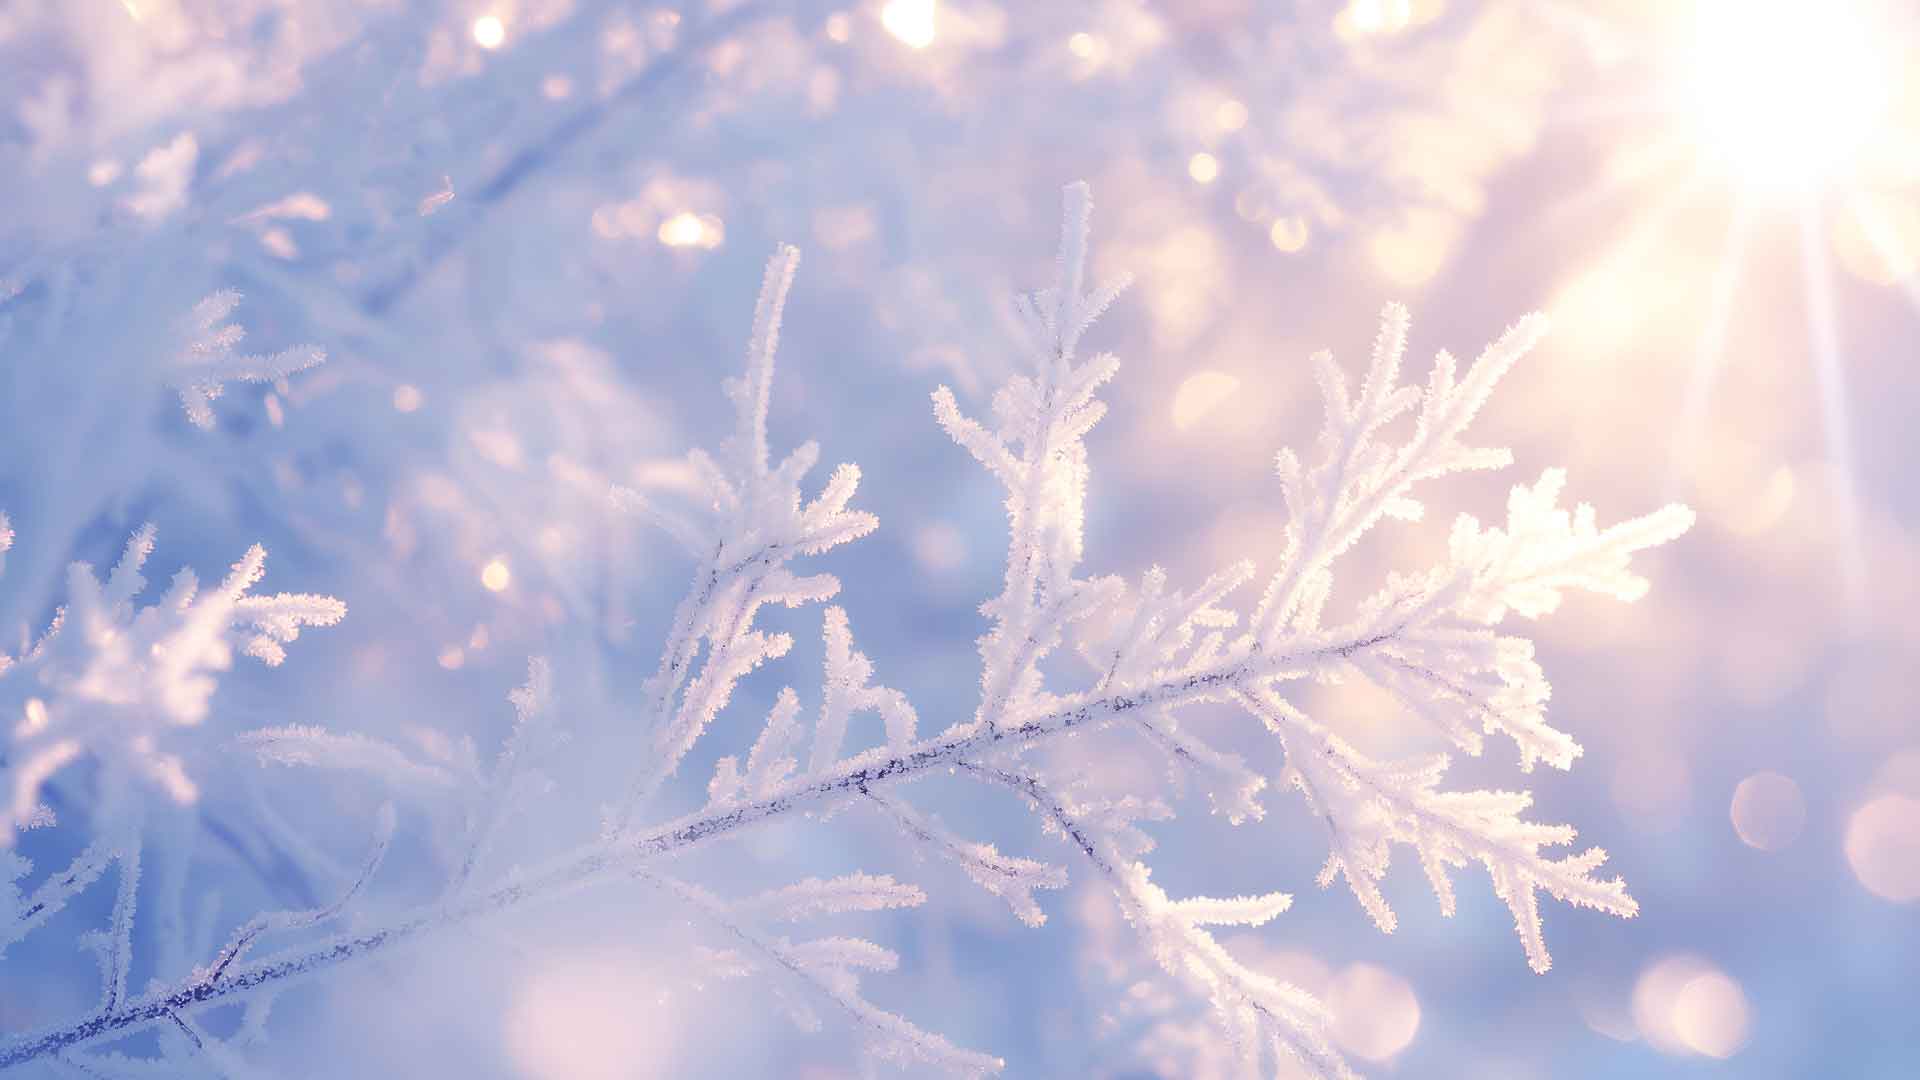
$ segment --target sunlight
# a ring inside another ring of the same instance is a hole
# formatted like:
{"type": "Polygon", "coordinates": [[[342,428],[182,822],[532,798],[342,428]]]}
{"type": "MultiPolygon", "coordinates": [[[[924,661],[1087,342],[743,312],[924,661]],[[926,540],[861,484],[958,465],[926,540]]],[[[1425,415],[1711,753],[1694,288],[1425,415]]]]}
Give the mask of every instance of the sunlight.
{"type": "Polygon", "coordinates": [[[1880,795],[1854,811],[1848,821],[1844,844],[1847,861],[1861,885],[1878,898],[1898,903],[1920,901],[1920,801],[1897,793],[1880,795]]]}
{"type": "MultiPolygon", "coordinates": [[[[1591,101],[1563,118],[1574,123],[1631,121],[1632,136],[1594,184],[1556,208],[1561,217],[1591,208],[1691,157],[1690,174],[1663,204],[1639,216],[1641,236],[1665,238],[1652,221],[1707,193],[1732,205],[1726,247],[1715,270],[1699,289],[1673,289],[1674,271],[1650,279],[1662,283],[1651,301],[1697,303],[1702,316],[1670,451],[1667,487],[1675,493],[1699,482],[1688,475],[1706,458],[1714,390],[1730,368],[1728,332],[1743,316],[1748,280],[1765,281],[1768,268],[1750,265],[1754,234],[1785,226],[1799,231],[1801,291],[1807,305],[1807,354],[1814,378],[1826,460],[1837,476],[1833,512],[1837,568],[1853,612],[1863,611],[1865,571],[1854,488],[1853,437],[1846,397],[1846,367],[1832,265],[1835,253],[1856,277],[1902,285],[1920,306],[1920,284],[1911,280],[1914,242],[1899,210],[1881,214],[1863,195],[1899,144],[1904,71],[1896,59],[1913,30],[1910,8],[1877,0],[1697,0],[1658,8],[1664,60],[1643,57],[1668,71],[1650,101],[1638,84],[1607,100],[1591,101]]],[[[1589,342],[1624,346],[1638,329],[1621,321],[1619,298],[1593,286],[1606,278],[1596,270],[1565,289],[1555,307],[1572,307],[1607,323],[1589,342]]],[[[1645,278],[1638,260],[1607,259],[1645,278]]]]}
{"type": "Polygon", "coordinates": [[[913,50],[922,50],[931,45],[936,37],[936,0],[889,0],[881,10],[882,25],[890,34],[913,50]]]}
{"type": "Polygon", "coordinates": [[[484,587],[490,591],[497,592],[503,591],[511,584],[511,571],[504,559],[496,558],[486,564],[481,571],[480,579],[484,587]]]}
{"type": "Polygon", "coordinates": [[[1736,203],[1726,251],[1715,274],[1701,335],[1690,372],[1674,441],[1668,488],[1676,491],[1682,472],[1698,458],[1707,425],[1707,411],[1713,387],[1724,363],[1727,336],[1733,316],[1737,289],[1746,258],[1746,251],[1752,228],[1752,204],[1744,197],[1736,203]]]}
{"type": "Polygon", "coordinates": [[[718,247],[724,241],[724,225],[719,218],[712,215],[701,215],[688,211],[681,211],[662,221],[657,230],[657,238],[661,244],[671,247],[695,247],[707,249],[718,247]]]}
{"type": "Polygon", "coordinates": [[[471,32],[473,39],[481,48],[489,50],[498,49],[505,41],[505,24],[499,16],[492,14],[484,14],[472,23],[471,32]]]}
{"type": "Polygon", "coordinates": [[[1771,195],[1803,195],[1842,175],[1855,165],[1887,113],[1892,97],[1891,64],[1872,27],[1850,5],[1792,0],[1702,0],[1697,10],[1693,51],[1687,62],[1686,94],[1701,142],[1740,188],[1771,195]]]}
{"type": "Polygon", "coordinates": [[[1729,1058],[1744,1046],[1750,1029],[1750,1011],[1745,993],[1738,982],[1723,972],[1711,971],[1694,977],[1682,986],[1673,1003],[1671,1024],[1686,1048],[1698,1054],[1721,1059],[1729,1058]]]}
{"type": "Polygon", "coordinates": [[[1801,213],[1803,286],[1807,295],[1810,342],[1819,394],[1828,461],[1836,468],[1835,527],[1838,534],[1840,569],[1849,605],[1857,613],[1865,605],[1866,569],[1860,542],[1859,514],[1854,489],[1853,441],[1846,399],[1838,321],[1833,295],[1833,283],[1818,205],[1807,205],[1801,213]]]}
{"type": "Polygon", "coordinates": [[[1176,430],[1187,431],[1213,411],[1230,400],[1240,387],[1240,380],[1234,376],[1220,371],[1203,371],[1187,377],[1179,386],[1174,396],[1172,407],[1173,422],[1176,430]]]}

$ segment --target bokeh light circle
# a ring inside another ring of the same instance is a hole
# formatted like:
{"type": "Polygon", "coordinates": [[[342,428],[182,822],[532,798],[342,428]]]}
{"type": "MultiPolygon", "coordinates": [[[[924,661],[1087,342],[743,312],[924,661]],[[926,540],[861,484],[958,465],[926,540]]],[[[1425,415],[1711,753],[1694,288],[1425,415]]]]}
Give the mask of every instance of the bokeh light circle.
{"type": "Polygon", "coordinates": [[[1362,963],[1346,967],[1333,979],[1326,996],[1328,1006],[1335,1016],[1333,1034],[1336,1042],[1352,1056],[1375,1062],[1388,1061],[1406,1048],[1417,1034],[1422,1014],[1418,1000],[1409,982],[1392,972],[1374,965],[1362,963]]]}
{"type": "Polygon", "coordinates": [[[1763,851],[1776,851],[1787,847],[1798,837],[1805,823],[1805,802],[1799,787],[1792,779],[1776,772],[1760,772],[1747,777],[1736,788],[1730,805],[1730,818],[1737,833],[1745,844],[1763,851]]]}
{"type": "Polygon", "coordinates": [[[1707,972],[1690,979],[1682,986],[1673,1003],[1672,1025],[1676,1033],[1688,1048],[1699,1054],[1722,1059],[1730,1057],[1746,1043],[1750,1021],[1748,1001],[1739,983],[1722,972],[1707,972]]]}
{"type": "Polygon", "coordinates": [[[1744,990],[1738,981],[1705,958],[1688,954],[1673,954],[1658,959],[1643,970],[1634,987],[1631,1003],[1633,1019],[1641,1034],[1654,1048],[1671,1055],[1728,1058],[1746,1044],[1751,1029],[1751,1010],[1744,990]]]}
{"type": "Polygon", "coordinates": [[[1875,798],[1854,812],[1849,821],[1845,841],[1847,859],[1856,877],[1870,893],[1887,900],[1904,903],[1920,899],[1920,800],[1900,794],[1889,794],[1875,798]]]}

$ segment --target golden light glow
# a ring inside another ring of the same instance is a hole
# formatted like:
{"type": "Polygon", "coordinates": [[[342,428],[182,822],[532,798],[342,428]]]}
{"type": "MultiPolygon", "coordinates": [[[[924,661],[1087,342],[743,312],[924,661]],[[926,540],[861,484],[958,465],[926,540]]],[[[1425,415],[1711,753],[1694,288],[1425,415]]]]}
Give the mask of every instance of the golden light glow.
{"type": "Polygon", "coordinates": [[[889,33],[912,49],[925,49],[934,41],[936,34],[936,0],[888,0],[881,12],[882,25],[889,33]]]}
{"type": "Polygon", "coordinates": [[[1749,1025],[1749,1009],[1747,999],[1739,983],[1724,973],[1714,971],[1697,975],[1683,984],[1673,1003],[1672,1020],[1673,1029],[1687,1049],[1706,1056],[1723,1059],[1730,1057],[1746,1043],[1749,1025]]]}
{"type": "Polygon", "coordinates": [[[1296,253],[1305,249],[1309,240],[1309,231],[1307,223],[1304,219],[1296,215],[1276,218],[1269,231],[1271,241],[1276,248],[1286,253],[1296,253]]]}
{"type": "Polygon", "coordinates": [[[45,729],[49,722],[49,713],[44,701],[36,697],[27,699],[24,709],[24,720],[16,727],[15,734],[16,738],[24,738],[45,729]]]}
{"type": "Polygon", "coordinates": [[[1463,227],[1458,217],[1430,207],[1415,206],[1405,210],[1396,221],[1387,222],[1373,229],[1367,239],[1367,249],[1377,268],[1393,283],[1402,287],[1411,287],[1423,284],[1435,276],[1447,260],[1463,227]]]}
{"type": "Polygon", "coordinates": [[[505,26],[503,20],[495,14],[485,14],[474,20],[471,29],[473,39],[481,48],[491,50],[499,48],[505,41],[505,26]]]}
{"type": "Polygon", "coordinates": [[[1421,1010],[1418,998],[1409,983],[1395,973],[1371,964],[1358,963],[1341,970],[1328,989],[1326,1002],[1336,1018],[1332,1034],[1341,1047],[1353,1055],[1373,1062],[1386,1062],[1410,1045],[1420,1026],[1421,1010]]]}
{"type": "Polygon", "coordinates": [[[1221,130],[1227,132],[1237,131],[1244,127],[1250,115],[1247,106],[1238,100],[1229,99],[1220,103],[1215,109],[1214,120],[1217,127],[1221,130]]]}
{"type": "Polygon", "coordinates": [[[1743,535],[1754,535],[1765,531],[1780,523],[1792,506],[1796,491],[1795,473],[1791,466],[1783,464],[1776,467],[1768,474],[1764,484],[1755,491],[1742,512],[1732,512],[1723,516],[1722,520],[1731,531],[1743,535]]]}
{"type": "Polygon", "coordinates": [[[1845,839],[1845,850],[1848,861],[1858,880],[1868,891],[1883,899],[1899,903],[1920,901],[1920,801],[1900,794],[1887,794],[1874,799],[1854,812],[1849,821],[1845,839]]]}
{"type": "Polygon", "coordinates": [[[1352,0],[1335,18],[1335,31],[1343,38],[1395,33],[1407,28],[1412,21],[1413,13],[1411,0],[1352,0]]]}
{"type": "Polygon", "coordinates": [[[1700,141],[1737,186],[1760,195],[1803,194],[1849,171],[1879,127],[1892,101],[1891,64],[1872,27],[1861,17],[1860,6],[1808,0],[1702,0],[1698,8],[1692,53],[1687,60],[1686,93],[1700,141]]]}
{"type": "Polygon", "coordinates": [[[1176,430],[1186,431],[1233,396],[1240,386],[1240,380],[1233,375],[1216,371],[1203,371],[1185,378],[1175,393],[1172,405],[1172,418],[1176,430]]]}
{"type": "Polygon", "coordinates": [[[1201,152],[1192,156],[1188,164],[1188,172],[1192,179],[1203,184],[1210,184],[1218,177],[1220,170],[1219,162],[1212,154],[1201,152]]]}
{"type": "Polygon", "coordinates": [[[1828,223],[1835,254],[1840,265],[1857,279],[1881,286],[1895,286],[1920,281],[1920,202],[1869,191],[1860,191],[1849,200],[1849,213],[1831,215],[1828,223]]]}
{"type": "Polygon", "coordinates": [[[259,241],[263,249],[275,257],[288,260],[296,258],[299,254],[298,247],[291,234],[286,229],[278,227],[269,227],[260,232],[259,241]]]}
{"type": "Polygon", "coordinates": [[[502,559],[496,558],[485,565],[481,572],[481,582],[488,591],[501,592],[508,588],[511,583],[511,572],[506,562],[502,559]]]}
{"type": "Polygon", "coordinates": [[[1735,978],[1700,956],[1677,954],[1662,958],[1642,971],[1632,993],[1632,1014],[1641,1034],[1655,1048],[1675,1056],[1700,1055],[1727,1059],[1747,1043],[1751,1022],[1750,1007],[1743,988],[1735,978]]]}
{"type": "Polygon", "coordinates": [[[657,237],[661,243],[671,247],[696,247],[711,249],[720,245],[724,238],[724,227],[720,219],[711,215],[697,215],[689,211],[683,211],[663,220],[657,231],[657,237]]]}
{"type": "Polygon", "coordinates": [[[1070,36],[1068,43],[1069,50],[1077,57],[1081,59],[1091,59],[1096,51],[1096,43],[1092,35],[1084,32],[1079,32],[1070,36]]]}

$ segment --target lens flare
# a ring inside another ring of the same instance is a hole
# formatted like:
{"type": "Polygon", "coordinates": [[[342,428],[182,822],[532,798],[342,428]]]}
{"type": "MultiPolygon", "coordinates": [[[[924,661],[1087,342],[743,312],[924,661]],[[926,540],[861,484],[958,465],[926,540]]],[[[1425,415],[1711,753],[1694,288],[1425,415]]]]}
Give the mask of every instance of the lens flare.
{"type": "Polygon", "coordinates": [[[1892,66],[1877,36],[1855,6],[1805,0],[1705,0],[1699,5],[1685,89],[1701,143],[1742,189],[1770,195],[1801,195],[1841,176],[1854,164],[1881,125],[1893,97],[1892,66]]]}
{"type": "Polygon", "coordinates": [[[483,49],[491,50],[499,48],[505,41],[505,24],[499,16],[491,14],[479,16],[472,24],[471,33],[474,41],[483,49]]]}

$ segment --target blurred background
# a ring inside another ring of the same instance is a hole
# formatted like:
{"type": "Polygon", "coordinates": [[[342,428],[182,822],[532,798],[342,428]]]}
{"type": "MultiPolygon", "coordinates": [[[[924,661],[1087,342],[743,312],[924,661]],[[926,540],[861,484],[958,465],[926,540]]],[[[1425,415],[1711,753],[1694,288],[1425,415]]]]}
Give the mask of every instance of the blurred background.
{"type": "MultiPolygon", "coordinates": [[[[0,501],[19,534],[0,582],[0,632],[11,651],[52,616],[70,559],[107,563],[142,520],[160,528],[154,569],[217,572],[257,539],[271,550],[269,587],[339,595],[352,613],[273,672],[236,669],[188,755],[210,829],[262,828],[351,865],[381,797],[373,783],[265,770],[230,747],[238,730],[296,721],[377,733],[428,754],[464,736],[492,754],[530,653],[552,656],[579,754],[516,840],[528,861],[587,837],[642,746],[632,712],[689,568],[669,544],[608,511],[609,482],[686,495],[685,450],[717,443],[731,416],[718,381],[740,365],[762,262],[779,240],[801,246],[771,419],[776,448],[817,437],[827,462],[858,461],[880,532],[828,556],[861,647],[936,729],[974,707],[979,602],[998,589],[1006,540],[998,488],[933,426],[927,393],[944,382],[977,414],[1013,365],[1006,297],[1047,280],[1063,183],[1092,184],[1095,274],[1137,278],[1089,340],[1123,360],[1092,449],[1088,571],[1132,576],[1158,562],[1184,583],[1243,556],[1271,567],[1284,521],[1271,455],[1312,439],[1321,413],[1305,358],[1322,347],[1357,366],[1387,299],[1412,307],[1414,353],[1473,353],[1529,309],[1555,327],[1491,403],[1478,442],[1515,447],[1514,469],[1437,485],[1428,522],[1387,527],[1352,556],[1344,596],[1439,557],[1454,511],[1499,515],[1506,488],[1559,464],[1607,523],[1680,498],[1701,513],[1694,532],[1644,561],[1654,591],[1634,606],[1580,596],[1536,628],[1559,725],[1587,748],[1572,772],[1530,774],[1539,814],[1606,848],[1643,908],[1631,922],[1548,904],[1552,974],[1532,976],[1484,874],[1461,874],[1459,915],[1446,921],[1411,865],[1388,878],[1401,929],[1383,937],[1344,891],[1311,887],[1324,851],[1297,801],[1273,791],[1266,821],[1230,830],[1190,796],[1152,859],[1170,892],[1295,891],[1287,916],[1226,940],[1235,954],[1326,997],[1340,1043],[1371,1076],[1901,1078],[1920,1073],[1920,489],[1911,475],[1920,402],[1920,15],[1905,1],[1529,0],[601,2],[597,0],[11,0],[0,7],[0,501]],[[189,426],[166,383],[184,311],[214,289],[237,288],[250,348],[321,344],[327,365],[279,384],[231,388],[209,433],[189,426]]],[[[684,918],[616,889],[361,967],[276,1009],[275,1047],[297,1074],[594,1077],[852,1074],[846,1040],[795,1033],[765,991],[686,982],[684,918]]],[[[880,823],[849,819],[768,829],[699,867],[731,886],[865,867],[924,881],[934,904],[858,924],[905,958],[868,992],[959,1043],[1004,1055],[1010,1076],[1191,1077],[1228,1074],[1201,1009],[1161,980],[1096,882],[1047,897],[1048,926],[1028,931],[946,866],[914,863],[880,823]]],[[[36,1027],[87,1008],[93,964],[51,930],[0,963],[0,1032],[36,1027]]],[[[802,644],[741,693],[672,796],[694,804],[714,758],[748,746],[781,680],[817,694],[818,612],[772,617],[802,644]]],[[[939,779],[916,786],[927,806],[1008,850],[1060,857],[1022,813],[939,779]]],[[[1419,726],[1355,687],[1307,702],[1366,750],[1425,748],[1419,726]]],[[[432,830],[403,831],[383,900],[397,909],[427,886],[432,830]]],[[[200,868],[237,918],[276,886],[200,868]]],[[[111,890],[95,889],[69,929],[103,916],[111,890]]],[[[1519,782],[1469,761],[1455,784],[1519,782]]]]}

